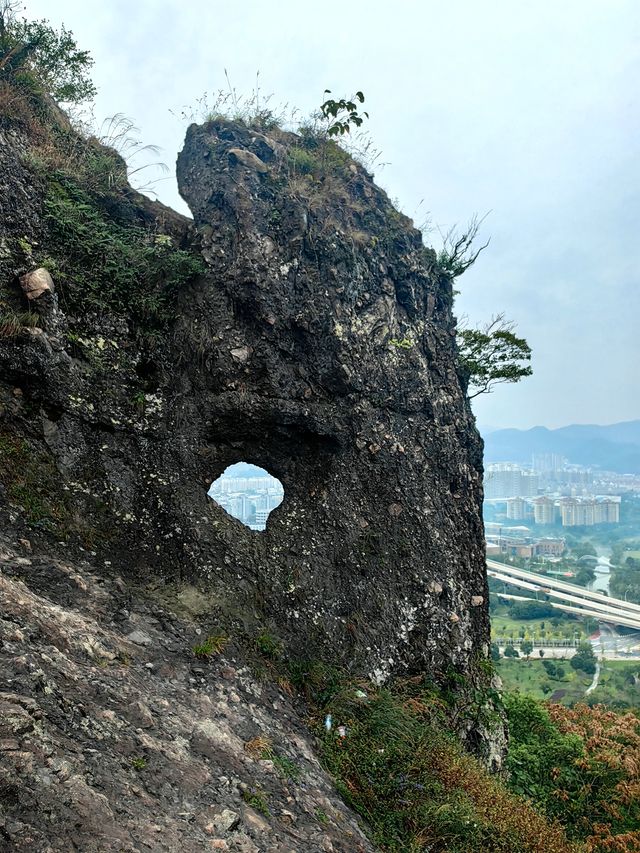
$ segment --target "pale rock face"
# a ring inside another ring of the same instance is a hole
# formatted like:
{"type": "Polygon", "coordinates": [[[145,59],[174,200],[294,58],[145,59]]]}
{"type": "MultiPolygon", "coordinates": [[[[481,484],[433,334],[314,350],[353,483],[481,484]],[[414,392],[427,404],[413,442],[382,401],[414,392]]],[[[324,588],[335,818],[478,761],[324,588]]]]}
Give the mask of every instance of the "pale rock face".
{"type": "Polygon", "coordinates": [[[354,815],[341,800],[314,753],[313,737],[287,694],[274,685],[255,682],[249,669],[220,655],[197,676],[192,647],[197,638],[193,624],[125,590],[84,558],[80,566],[53,558],[40,548],[28,565],[5,536],[6,526],[0,505],[0,673],[0,778],[1,784],[0,849],[17,853],[135,853],[142,850],[191,853],[213,850],[312,853],[328,848],[336,853],[374,853],[354,815]],[[249,756],[244,743],[257,735],[268,735],[297,770],[296,779],[283,780],[271,762],[249,756]],[[243,792],[259,789],[270,812],[263,816],[244,802],[243,792]],[[134,619],[151,643],[133,644],[126,631],[134,619]],[[321,826],[314,815],[320,806],[328,817],[321,826]]]}
{"type": "Polygon", "coordinates": [[[54,285],[52,277],[46,268],[41,267],[20,277],[20,283],[26,298],[30,301],[36,300],[44,294],[54,292],[54,285]]]}
{"type": "Polygon", "coordinates": [[[245,346],[235,348],[230,351],[232,358],[236,361],[240,363],[245,363],[249,358],[251,354],[250,348],[245,346]]]}
{"type": "Polygon", "coordinates": [[[268,168],[264,162],[255,154],[246,150],[238,148],[231,148],[228,152],[230,158],[238,161],[248,168],[256,172],[263,174],[267,172],[268,168]]]}

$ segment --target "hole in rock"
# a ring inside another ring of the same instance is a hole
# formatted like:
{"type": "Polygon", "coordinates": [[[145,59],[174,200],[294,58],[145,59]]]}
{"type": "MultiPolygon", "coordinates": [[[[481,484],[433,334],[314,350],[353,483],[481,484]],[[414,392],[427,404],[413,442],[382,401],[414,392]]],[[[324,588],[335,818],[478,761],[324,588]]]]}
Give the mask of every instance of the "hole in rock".
{"type": "Polygon", "coordinates": [[[270,512],[284,500],[284,489],[282,483],[263,468],[244,462],[238,462],[226,468],[222,475],[214,480],[207,494],[230,515],[237,519],[254,531],[264,531],[270,512]]]}

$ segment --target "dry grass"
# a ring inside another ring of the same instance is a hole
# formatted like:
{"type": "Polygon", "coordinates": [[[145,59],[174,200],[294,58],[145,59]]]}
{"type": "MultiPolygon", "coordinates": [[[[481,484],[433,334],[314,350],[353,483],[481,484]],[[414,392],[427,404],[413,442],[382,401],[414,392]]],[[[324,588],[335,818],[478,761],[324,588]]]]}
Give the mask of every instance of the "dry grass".
{"type": "Polygon", "coordinates": [[[257,736],[244,744],[245,751],[255,760],[264,760],[271,759],[273,755],[273,745],[271,739],[266,736],[257,736]]]}
{"type": "Polygon", "coordinates": [[[24,328],[36,328],[40,326],[40,319],[38,315],[29,311],[18,313],[9,311],[5,312],[0,311],[0,338],[11,339],[17,337],[24,328]]]}
{"type": "Polygon", "coordinates": [[[585,847],[571,842],[560,825],[546,819],[527,802],[508,790],[500,781],[489,775],[476,759],[465,753],[448,731],[447,705],[441,697],[414,679],[396,682],[393,692],[366,687],[366,700],[356,701],[355,685],[325,682],[333,696],[318,709],[320,720],[327,711],[332,713],[335,725],[327,731],[319,725],[318,734],[322,741],[322,755],[346,801],[360,813],[371,828],[373,839],[380,849],[397,853],[428,851],[432,853],[538,853],[580,853],[585,847]],[[338,724],[347,727],[341,735],[338,724]]]}

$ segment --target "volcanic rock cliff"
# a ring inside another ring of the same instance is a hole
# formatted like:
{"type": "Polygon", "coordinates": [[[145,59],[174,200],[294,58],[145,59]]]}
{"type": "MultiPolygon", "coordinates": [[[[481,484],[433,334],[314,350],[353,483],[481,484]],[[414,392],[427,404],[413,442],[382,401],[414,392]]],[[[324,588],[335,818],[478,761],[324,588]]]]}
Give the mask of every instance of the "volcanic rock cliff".
{"type": "MultiPolygon", "coordinates": [[[[41,643],[5,687],[21,733],[43,726],[32,691],[65,692],[35,672],[55,665],[58,647],[78,643],[52,623],[89,618],[101,661],[118,657],[115,629],[129,645],[141,619],[152,650],[148,662],[179,682],[188,671],[171,658],[180,606],[197,600],[188,617],[236,637],[275,636],[284,657],[322,660],[379,682],[399,673],[429,672],[435,683],[456,682],[462,698],[483,683],[489,632],[481,511],[482,447],[456,367],[451,282],[408,219],[396,211],[365,169],[332,142],[220,120],[189,128],[177,169],[180,191],[193,213],[193,222],[132,191],[120,157],[92,140],[82,141],[58,115],[45,140],[23,125],[5,122],[0,131],[0,505],[5,530],[5,559],[22,580],[13,589],[14,612],[2,613],[5,656],[14,662],[29,631],[41,643]],[[249,530],[206,496],[208,487],[230,464],[241,460],[262,466],[282,481],[286,497],[261,534],[249,530]],[[135,592],[143,617],[121,602],[135,592]],[[152,654],[169,643],[156,663],[152,654]]],[[[467,720],[460,735],[492,764],[499,762],[502,729],[467,720]]],[[[242,703],[231,676],[212,701],[242,703]]],[[[93,700],[101,680],[95,655],[86,650],[93,700]]],[[[56,778],[78,794],[77,769],[61,767],[56,778]]],[[[291,849],[361,849],[355,846],[318,847],[308,834],[291,849]]],[[[155,693],[157,714],[175,698],[155,693]]],[[[127,701],[128,714],[149,720],[146,712],[127,701]]],[[[219,758],[217,741],[203,751],[219,758]]],[[[186,738],[178,721],[171,737],[186,738]]],[[[63,677],[83,679],[77,668],[63,677]]]]}

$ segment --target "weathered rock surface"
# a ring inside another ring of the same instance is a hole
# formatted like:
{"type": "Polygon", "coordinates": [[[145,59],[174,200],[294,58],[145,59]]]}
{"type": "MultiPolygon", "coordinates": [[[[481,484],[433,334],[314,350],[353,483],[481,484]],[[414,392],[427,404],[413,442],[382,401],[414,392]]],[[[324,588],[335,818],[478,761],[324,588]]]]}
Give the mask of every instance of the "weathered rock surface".
{"type": "Polygon", "coordinates": [[[20,281],[22,288],[27,300],[31,301],[37,299],[46,293],[54,294],[54,284],[50,273],[44,268],[41,267],[20,277],[20,281]]]}
{"type": "Polygon", "coordinates": [[[198,665],[190,649],[201,640],[195,626],[96,572],[85,560],[81,567],[43,553],[34,556],[24,546],[0,537],[0,849],[9,853],[140,851],[227,851],[289,853],[372,851],[351,813],[340,800],[314,755],[312,738],[287,695],[273,685],[259,683],[237,655],[230,652],[198,665]],[[274,753],[289,763],[262,760],[245,747],[255,737],[269,738],[274,753]],[[150,643],[139,644],[132,634],[148,635],[150,643]]]}
{"type": "MultiPolygon", "coordinates": [[[[156,243],[189,246],[206,260],[206,270],[175,292],[160,327],[144,312],[99,308],[99,291],[85,301],[54,272],[60,307],[42,313],[42,329],[22,331],[0,341],[0,496],[17,538],[30,538],[35,551],[81,560],[90,551],[106,577],[198,586],[202,613],[251,637],[267,625],[291,656],[321,658],[382,681],[395,672],[429,671],[436,681],[462,675],[468,691],[479,684],[488,649],[489,627],[481,513],[481,445],[456,368],[451,283],[408,219],[397,212],[364,169],[332,147],[327,155],[304,149],[299,137],[277,131],[265,133],[223,121],[189,129],[178,164],[179,186],[193,213],[194,224],[127,191],[119,198],[93,198],[100,215],[124,227],[147,228],[156,243]],[[242,460],[264,466],[285,485],[285,501],[271,515],[266,533],[252,533],[207,497],[207,489],[229,464],[242,460]]],[[[24,156],[30,141],[12,131],[0,137],[1,184],[23,200],[0,210],[0,298],[11,306],[25,305],[17,277],[57,257],[45,211],[46,178],[31,171],[24,156]]],[[[479,724],[462,734],[486,757],[499,761],[501,728],[488,733],[479,724]]],[[[152,655],[155,637],[144,622],[123,629],[124,640],[140,655],[152,655]]],[[[139,707],[131,711],[143,732],[150,719],[139,707]]],[[[145,683],[138,698],[152,711],[145,683]]],[[[89,262],[79,251],[75,275],[89,262]]]]}

